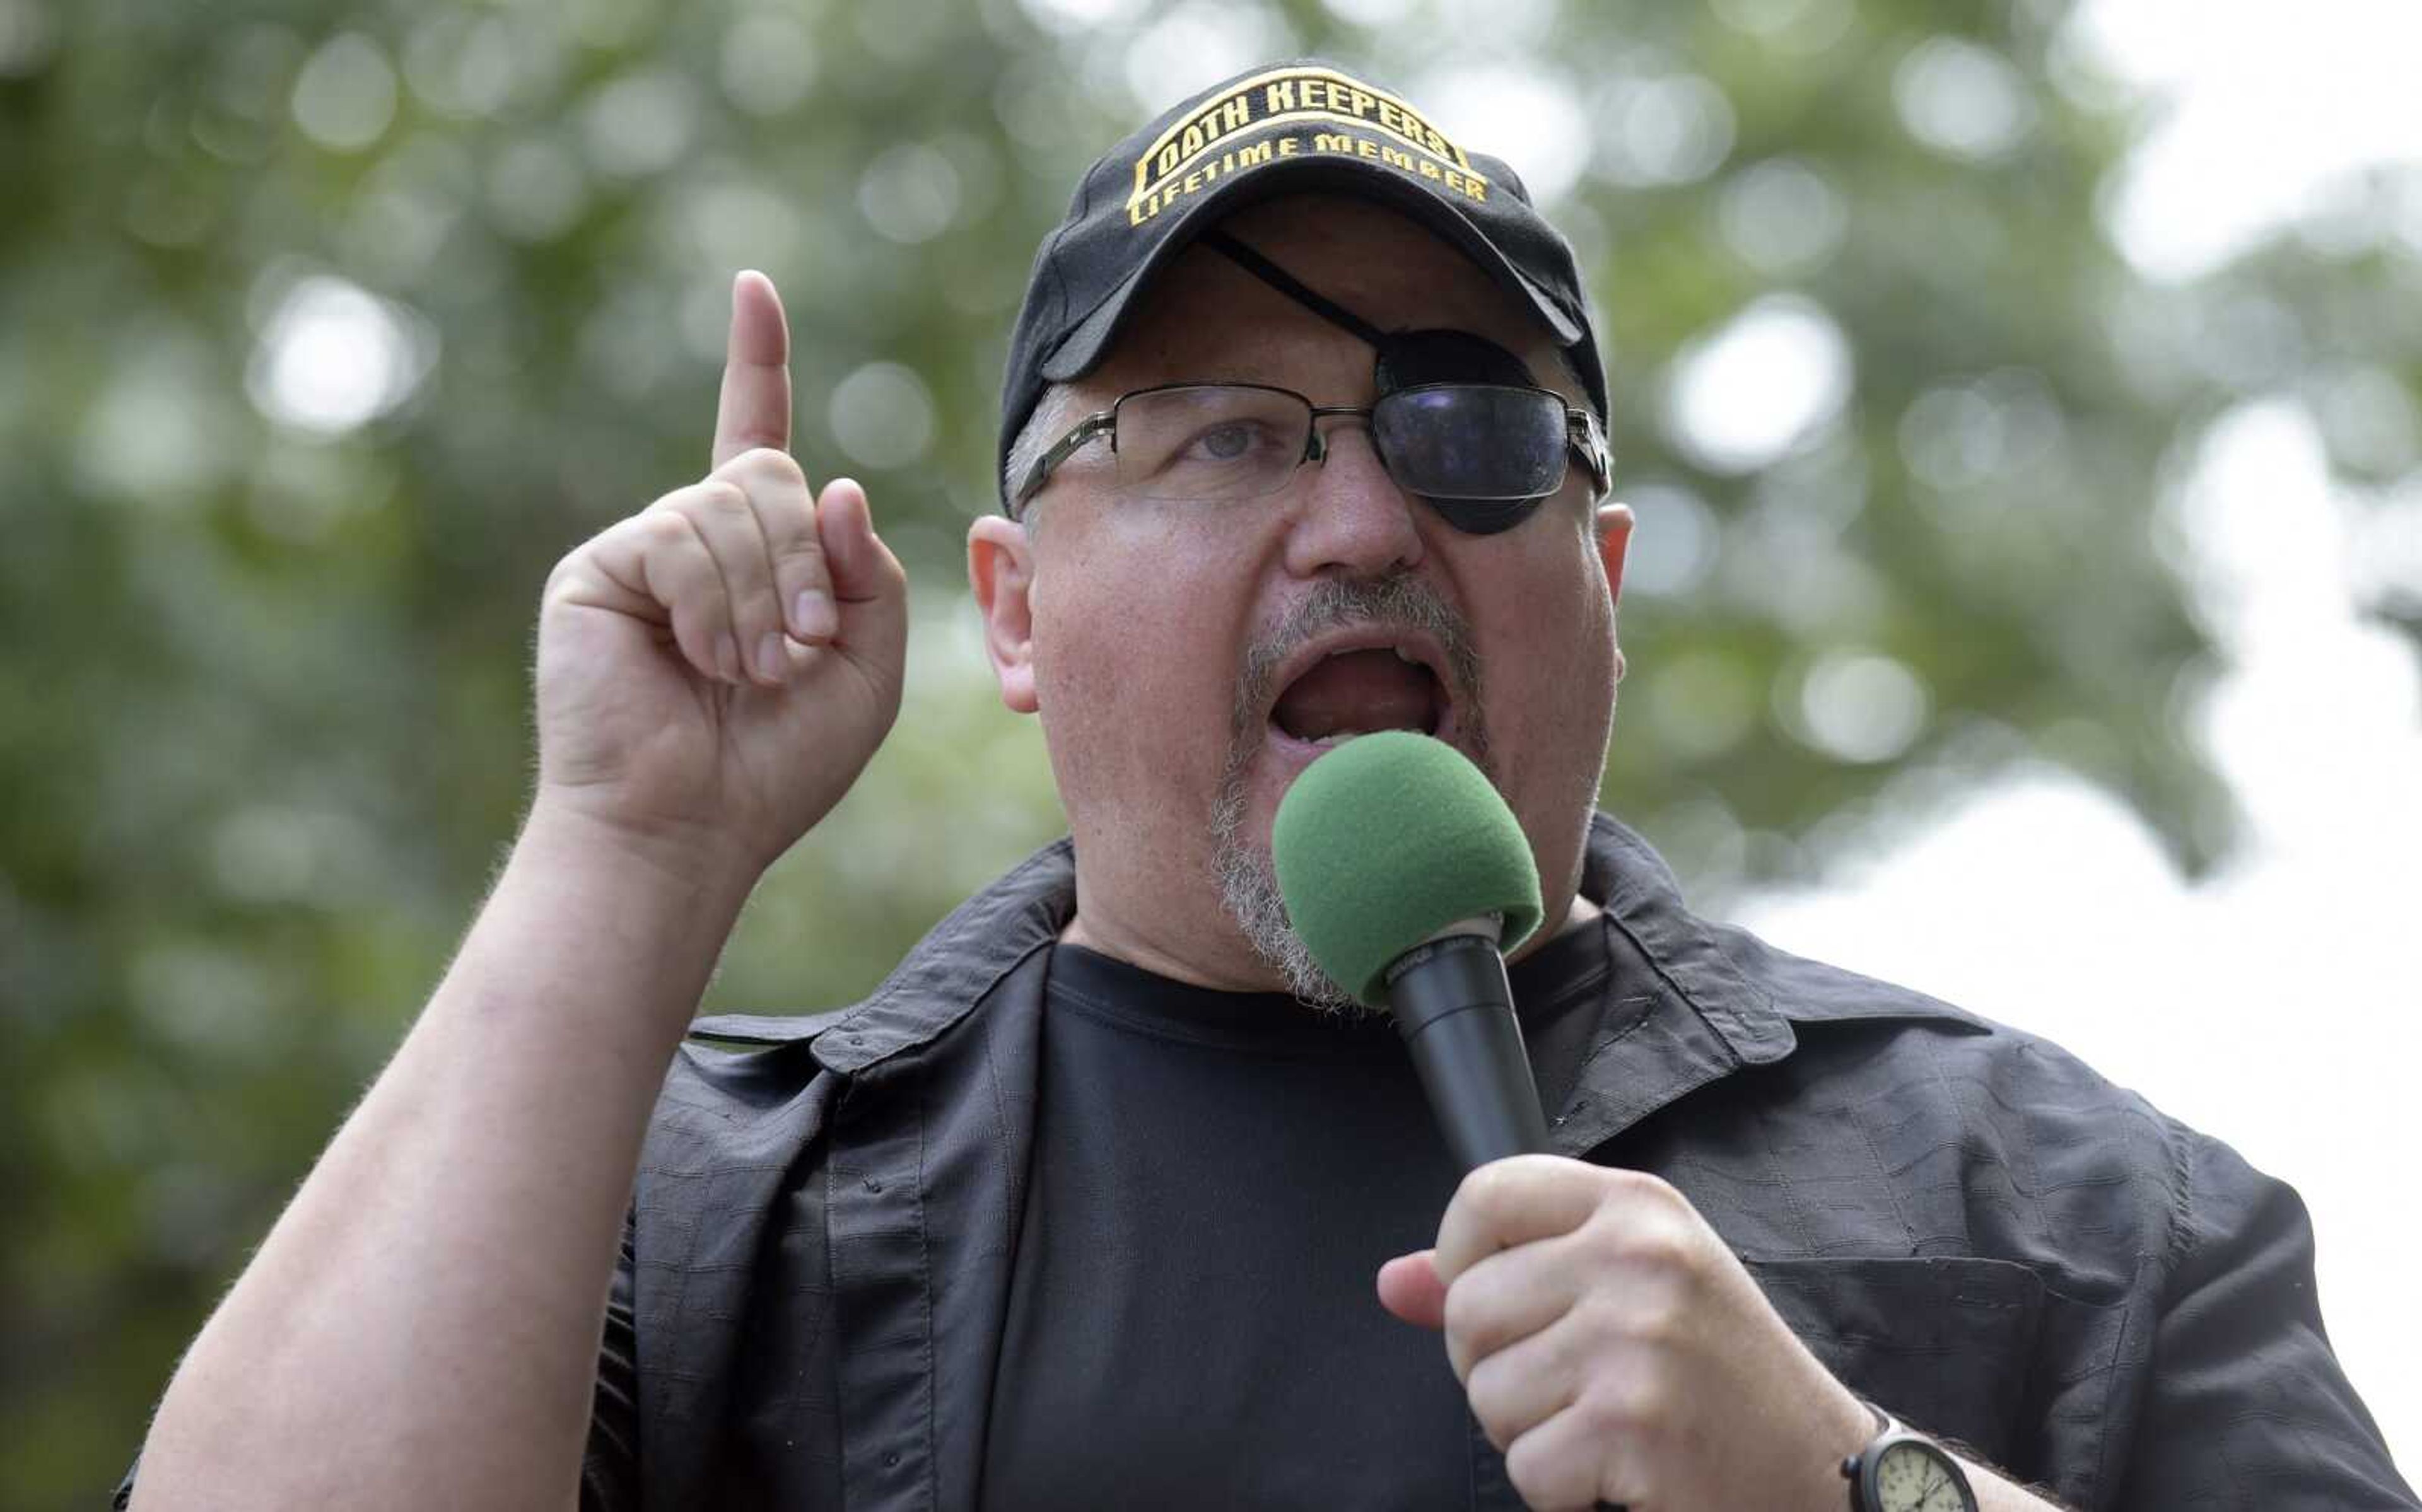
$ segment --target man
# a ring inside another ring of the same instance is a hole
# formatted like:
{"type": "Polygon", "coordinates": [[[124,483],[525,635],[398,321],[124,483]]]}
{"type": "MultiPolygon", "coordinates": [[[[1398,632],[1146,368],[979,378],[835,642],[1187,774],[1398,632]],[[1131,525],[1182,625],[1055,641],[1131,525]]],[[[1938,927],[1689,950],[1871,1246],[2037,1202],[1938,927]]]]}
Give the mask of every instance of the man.
{"type": "Polygon", "coordinates": [[[716,954],[759,873],[835,804],[886,734],[900,699],[905,583],[853,483],[811,490],[788,453],[787,336],[770,283],[740,278],[710,474],[583,545],[549,579],[540,623],[538,792],[509,866],[429,1008],[181,1364],[154,1422],[134,1505],[728,1506],[1344,1505],[1694,1508],[2414,1505],[2323,1339],[2294,1195],[2040,1042],[1692,919],[1647,848],[1593,807],[1622,666],[1613,619],[1631,519],[1606,496],[1603,376],[1571,257],[1503,165],[1443,136],[1407,102],[1325,66],[1262,69],[1179,105],[1097,164],[1037,262],[1005,384],[1003,511],[972,526],[969,570],[1005,702],[1042,718],[1072,832],[945,920],[866,1004],[816,1019],[712,1021],[719,1049],[682,1041],[716,954]],[[1294,776],[1341,736],[1395,726],[1429,732],[1474,758],[1507,800],[1539,865],[1546,922],[1511,967],[1554,1150],[1456,1177],[1390,1027],[1348,1007],[1294,942],[1269,877],[1271,814],[1294,776]]]}

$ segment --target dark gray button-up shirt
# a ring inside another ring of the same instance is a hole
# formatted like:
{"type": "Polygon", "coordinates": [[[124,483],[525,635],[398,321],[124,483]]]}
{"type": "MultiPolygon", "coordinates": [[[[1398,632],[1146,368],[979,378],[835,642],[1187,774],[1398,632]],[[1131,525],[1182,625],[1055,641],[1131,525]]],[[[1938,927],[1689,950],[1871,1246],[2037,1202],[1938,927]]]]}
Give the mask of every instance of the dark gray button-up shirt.
{"type": "MultiPolygon", "coordinates": [[[[1612,969],[1575,1062],[1538,1068],[1558,1153],[1654,1172],[1679,1188],[1740,1255],[1785,1319],[1850,1389],[2082,1508],[2376,1508],[2417,1505],[2328,1347],[2314,1294],[2310,1227],[2296,1194],[2048,1044],[1911,991],[1791,957],[1685,912],[1669,872],[1640,838],[1602,815],[1594,825],[1583,891],[1601,904],[1612,969]]],[[[818,1017],[704,1020],[671,1068],[646,1146],[608,1317],[583,1494],[590,1507],[974,1508],[1032,1133],[1044,959],[1075,904],[1066,842],[1038,853],[952,913],[865,1003],[818,1017]]],[[[1499,1457],[1473,1426],[1469,1482],[1440,1489],[1439,1506],[1518,1507],[1499,1457]]]]}

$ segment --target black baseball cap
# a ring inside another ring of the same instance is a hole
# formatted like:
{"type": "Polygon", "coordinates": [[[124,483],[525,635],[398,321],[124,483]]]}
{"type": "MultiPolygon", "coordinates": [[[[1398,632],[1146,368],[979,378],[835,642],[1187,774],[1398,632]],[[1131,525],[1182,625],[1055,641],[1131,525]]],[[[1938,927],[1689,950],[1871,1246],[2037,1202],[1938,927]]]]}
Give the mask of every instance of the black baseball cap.
{"type": "Polygon", "coordinates": [[[1564,237],[1536,211],[1517,174],[1500,159],[1465,149],[1401,98],[1317,59],[1266,64],[1197,93],[1140,129],[1094,163],[1082,179],[1064,219],[1038,251],[1006,362],[996,478],[1006,465],[1008,451],[1049,383],[1080,378],[1106,356],[1140,291],[1196,236],[1248,202],[1283,194],[1324,191],[1372,198],[1408,214],[1457,247],[1538,315],[1564,349],[1601,421],[1608,408],[1603,369],[1574,256],[1564,237]]]}

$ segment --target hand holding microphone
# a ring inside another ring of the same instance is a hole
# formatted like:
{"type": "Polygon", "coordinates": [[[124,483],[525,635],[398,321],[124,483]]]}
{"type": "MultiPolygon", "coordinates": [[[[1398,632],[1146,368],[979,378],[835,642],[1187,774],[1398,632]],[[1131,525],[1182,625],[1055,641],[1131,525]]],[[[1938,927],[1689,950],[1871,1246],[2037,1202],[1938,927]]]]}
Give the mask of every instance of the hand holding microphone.
{"type": "Polygon", "coordinates": [[[1451,747],[1424,736],[1396,731],[1359,737],[1314,762],[1291,787],[1274,824],[1273,855],[1292,922],[1323,968],[1364,1002],[1390,1004],[1451,1148],[1468,1172],[1443,1217],[1435,1249],[1392,1259],[1378,1273],[1380,1302],[1402,1319],[1443,1332],[1449,1362],[1515,1487],[1534,1508],[1835,1507],[1844,1496],[1837,1466],[1873,1432],[1869,1412],[1792,1334],[1732,1252],[1678,1191],[1654,1176],[1551,1156],[1495,937],[1482,921],[1502,915],[1505,948],[1517,947],[1541,918],[1535,869],[1519,826],[1486,777],[1451,747]]]}

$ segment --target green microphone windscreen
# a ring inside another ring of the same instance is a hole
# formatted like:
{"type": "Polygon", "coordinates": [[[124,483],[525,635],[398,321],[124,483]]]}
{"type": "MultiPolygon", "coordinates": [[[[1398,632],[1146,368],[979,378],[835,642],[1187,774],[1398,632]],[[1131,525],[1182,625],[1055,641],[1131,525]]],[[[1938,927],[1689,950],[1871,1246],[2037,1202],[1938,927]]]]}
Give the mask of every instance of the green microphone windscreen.
{"type": "Polygon", "coordinates": [[[1279,806],[1272,830],[1273,862],[1289,918],[1315,961],[1346,990],[1371,1006],[1386,1006],[1385,971],[1396,959],[1448,925],[1493,912],[1504,917],[1500,948],[1510,952],[1539,925],[1542,911],[1535,863],[1519,824],[1487,778],[1455,748],[1429,736],[1387,730],[1353,738],[1313,762],[1296,780],[1279,806]]]}

